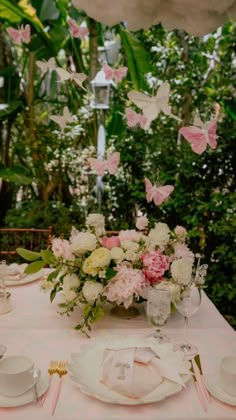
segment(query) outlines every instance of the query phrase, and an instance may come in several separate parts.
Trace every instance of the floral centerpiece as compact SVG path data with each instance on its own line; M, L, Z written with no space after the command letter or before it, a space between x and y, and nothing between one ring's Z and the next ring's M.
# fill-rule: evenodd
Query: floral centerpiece
M50 250L44 250L39 253L18 249L19 254L33 261L27 268L27 272L33 272L48 264L54 269L43 283L43 289L51 291L51 301L60 294L60 312L69 315L77 305L81 308L83 315L83 321L74 327L84 332L91 330L91 324L105 314L104 303L108 302L129 308L133 303L140 303L146 299L148 287L169 287L172 302L181 298L182 294L187 292L191 284L195 281L201 284L204 276L194 276L194 255L187 245L187 232L184 227L176 226L172 232L166 223L156 223L152 229L148 227L149 222L146 216L139 217L136 222L136 229L128 230L122 230L116 235L109 236L106 234L104 216L100 214L91 214L86 218L86 231L79 231L73 227L69 239L53 238Z

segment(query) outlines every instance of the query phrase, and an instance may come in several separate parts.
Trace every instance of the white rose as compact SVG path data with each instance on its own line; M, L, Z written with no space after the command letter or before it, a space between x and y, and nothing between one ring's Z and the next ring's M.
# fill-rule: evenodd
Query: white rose
M182 259L175 260L171 265L171 273L173 278L177 284L184 286L186 286L190 284L192 279L192 263L188 260L181 258Z
M138 255L138 254L131 250L127 250L125 254L125 258L129 261L132 261L133 262L137 260L139 256Z
M102 268L109 265L111 258L110 250L104 247L100 247L92 252L89 258L90 262L92 266L98 268Z
M93 303L97 298L98 300L99 295L101 295L103 291L103 286L102 284L91 281L89 281L89 280L85 282L83 287L82 289L82 293L84 297L88 303Z
M88 232L77 232L79 233L73 235L70 239L71 243L71 251L78 255L84 254L87 251L92 251L96 248L97 242L96 237L95 235Z
M110 251L111 258L118 264L122 262L124 260L125 256L125 254L122 248L118 247L113 247Z
M121 242L121 246L126 250L130 250L136 252L138 251L139 247L138 243L128 240L125 240Z
M63 280L63 290L67 301L72 301L75 297L76 299L77 293L73 290L78 288L80 284L80 281L76 274L69 275L69 274L65 276Z
M187 236L187 231L184 227L177 225L174 230L175 233L178 239L182 242L184 242Z
M153 243L163 249L168 242L170 238L170 230L167 224L159 222L155 224L155 228L151 230L148 236Z
M103 215L102 214L92 213L87 217L86 222L87 226L91 226L95 228L96 234L99 236L103 235L105 232L105 220Z

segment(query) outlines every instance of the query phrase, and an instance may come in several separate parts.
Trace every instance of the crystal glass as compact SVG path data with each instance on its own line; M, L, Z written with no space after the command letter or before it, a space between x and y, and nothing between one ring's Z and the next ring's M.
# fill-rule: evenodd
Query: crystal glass
M196 345L189 343L187 334L189 317L195 313L199 309L201 302L201 289L193 285L189 288L189 292L178 301L174 303L177 310L180 314L184 316L185 324L185 342L175 345L175 350L180 350L185 353L187 357L193 356L198 353L198 349Z
M170 295L168 289L160 289L150 288L148 291L148 295L146 312L149 323L155 328L155 333L151 336L157 339L159 343L169 342L169 337L162 333L162 328L166 323L170 315Z

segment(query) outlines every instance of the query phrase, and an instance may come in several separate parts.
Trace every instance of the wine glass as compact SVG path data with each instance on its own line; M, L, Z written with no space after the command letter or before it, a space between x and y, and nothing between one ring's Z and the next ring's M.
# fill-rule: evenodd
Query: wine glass
M183 351L187 357L191 357L198 353L198 349L196 345L191 344L188 340L187 333L189 317L195 313L199 309L201 302L201 289L192 284L189 291L186 295L181 297L178 301L174 302L176 308L179 313L184 316L185 324L185 342L175 345L173 349Z
M157 339L159 343L164 343L169 341L169 337L162 333L162 329L170 315L170 295L168 289L154 288L149 288L148 293L147 306L146 311L148 320L152 326L154 326L156 329L155 333L151 335L153 337Z

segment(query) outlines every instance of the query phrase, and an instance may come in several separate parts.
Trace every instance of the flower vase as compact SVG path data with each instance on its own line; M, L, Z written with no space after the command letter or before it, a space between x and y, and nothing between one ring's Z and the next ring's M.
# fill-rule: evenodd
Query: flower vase
M140 315L140 313L136 306L132 305L127 308L126 308L122 305L114 305L112 309L110 311L111 316L122 319L127 319L127 320L135 318Z

